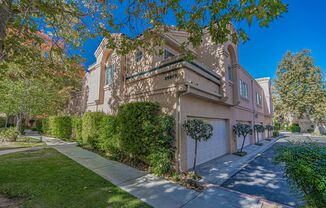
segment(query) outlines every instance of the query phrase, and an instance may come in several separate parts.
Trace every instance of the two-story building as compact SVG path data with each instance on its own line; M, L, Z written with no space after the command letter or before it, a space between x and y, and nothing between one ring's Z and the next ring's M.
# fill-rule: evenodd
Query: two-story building
M118 106L126 102L139 101L155 101L160 103L163 112L175 116L176 122L176 141L178 166L180 170L188 170L193 163L194 147L194 141L187 137L182 127L183 122L190 118L201 118L212 124L214 128L212 137L208 142L199 142L197 162L200 164L229 153L235 152L242 142L242 138L236 138L231 127L238 122L246 123L250 125L259 124L271 124L272 120L271 82L269 78L254 79L246 70L239 65L238 60L237 46L230 41L222 45L217 45L212 42L208 31L204 31L203 42L198 48L188 48L195 58L187 61L183 56L180 46L187 39L187 33L171 27L169 31L164 36L165 43L162 47L163 55L154 55L140 49L128 55L119 55L115 49L106 48L106 38L102 41L95 52L96 62L89 67L89 71L85 76L85 86L87 97L86 111L102 111L108 114L115 114ZM256 139L252 136L246 139L245 145L254 144ZM121 34L115 34L118 40ZM261 138L267 136L261 134Z

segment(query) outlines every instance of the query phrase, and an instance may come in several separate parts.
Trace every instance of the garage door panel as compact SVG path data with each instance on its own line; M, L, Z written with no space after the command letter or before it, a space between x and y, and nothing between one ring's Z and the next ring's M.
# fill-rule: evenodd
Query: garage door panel
M197 153L197 163L198 165L205 162L228 153L228 146L226 130L226 121L224 120L210 120L209 123L212 124L213 128L213 134L211 138L207 141L204 141L198 142ZM189 137L187 137L187 152L188 168L192 168L193 164L195 148L195 141Z

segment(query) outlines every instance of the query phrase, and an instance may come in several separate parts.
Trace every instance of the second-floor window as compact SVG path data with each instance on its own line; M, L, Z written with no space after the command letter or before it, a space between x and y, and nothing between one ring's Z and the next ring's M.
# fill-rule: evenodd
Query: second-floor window
M245 82L241 80L240 81L240 95L245 98L248 98L248 84Z
M107 65L105 73L105 85L111 85L113 82L114 77L115 65L113 64L109 64L111 65Z
M256 102L258 105L262 105L262 97L257 91L256 93Z
M164 52L164 60L169 58L175 56L173 53L165 49Z
M135 60L136 62L140 62L141 61L143 56L143 52L139 50L137 50L135 54Z
M233 79L232 67L230 64L228 67L228 78L231 82Z

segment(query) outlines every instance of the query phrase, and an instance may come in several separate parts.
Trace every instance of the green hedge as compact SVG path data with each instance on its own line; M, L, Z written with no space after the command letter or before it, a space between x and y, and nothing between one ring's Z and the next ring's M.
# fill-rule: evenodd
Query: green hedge
M4 128L6 124L6 118L4 117L0 117L0 128Z
M57 138L64 139L69 139L71 138L72 130L72 126L71 117L67 116L53 116L49 117L49 127L50 135Z
M42 118L42 133L49 135L50 133L49 123L49 119L48 118L44 118L43 120Z
M36 129L38 132L42 132L42 120L44 119L37 119L36 122Z
M277 157L275 158L275 162L285 164L285 174L287 178L292 185L300 190L304 193L304 197L306 202L306 207L314 207L318 208L322 207L326 207L326 154L325 147L319 146L315 144L311 143L293 143L279 148Z
M291 123L290 130L292 133L300 132L301 130L301 129L299 125L300 124L294 123L292 125Z
M92 147L97 148L99 136L99 130L101 125L102 119L107 115L102 112L88 112L84 114L82 118L82 144L90 144Z
M160 107L158 103L146 102L136 102L125 104L119 107L117 118L117 129L118 131L121 149L123 152L133 155L131 156L140 159L145 160L150 153L150 147L153 142L153 137L155 134L155 128L158 124L158 118L160 111Z
M97 145L98 149L106 153L106 155L110 156L114 158L119 158L121 153L121 149L119 143L119 138L117 134L117 126L116 117L112 116L104 116L101 121L99 128L99 136Z
M71 138L75 140L79 143L82 143L82 118L79 116L75 116L71 117L71 119L72 133Z

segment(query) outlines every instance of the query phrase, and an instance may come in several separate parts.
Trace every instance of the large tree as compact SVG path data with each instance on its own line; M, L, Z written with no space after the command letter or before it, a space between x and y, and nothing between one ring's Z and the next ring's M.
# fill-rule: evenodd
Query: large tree
M203 33L202 28L206 26L214 42L223 43L228 40L230 33L234 41L241 39L245 41L248 37L240 23L245 21L250 25L254 19L262 27L266 26L287 10L287 5L280 0L223 0L219 1L213 0L194 0L190 1L174 0L150 0L146 1L132 0L87 0L0 0L0 60L13 58L19 51L21 44L27 39L36 38L35 31L46 31L51 37L53 42L57 44L62 41L69 47L78 48L87 38L97 36L106 36L110 47L116 47L115 39L110 32L119 32L125 35L120 43L119 51L125 53L138 46L148 46L148 44L159 44L162 40L161 36L171 23L178 29L189 32L188 43L195 46L201 43ZM238 26L235 30L231 30L229 26L230 21ZM129 39L139 35L143 34L141 40Z
M309 50L303 50L298 53L287 52L279 64L276 74L277 76L275 80L274 91L274 101L276 114L280 117L284 117L291 116L295 118L301 118L304 116L308 116L317 124L326 118L326 90L324 86L322 73L319 67L315 65L314 60Z

